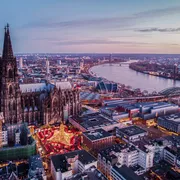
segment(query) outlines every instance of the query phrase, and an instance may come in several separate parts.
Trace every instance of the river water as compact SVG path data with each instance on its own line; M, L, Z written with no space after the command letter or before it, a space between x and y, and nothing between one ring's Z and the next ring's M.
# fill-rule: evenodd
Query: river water
M164 78L150 75L141 73L130 69L128 65L124 65L114 64L111 65L107 64L102 64L104 65L95 66L90 69L90 71L94 72L98 76L106 78L108 80L123 84L131 86L133 88L139 88L142 90L148 90L146 91L151 92L155 91L158 92L169 87L179 86L180 88L180 81L176 81L169 79Z

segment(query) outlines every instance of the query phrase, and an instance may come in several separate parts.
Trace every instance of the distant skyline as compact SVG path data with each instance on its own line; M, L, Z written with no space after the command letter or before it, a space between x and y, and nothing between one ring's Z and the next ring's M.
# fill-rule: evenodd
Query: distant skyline
M10 24L10 28L13 46L15 53L68 53L145 53L180 54L180 0L127 0L70 0L33 0L29 1L19 0L1 0L0 5L0 51L2 52L4 30L4 26L8 23Z

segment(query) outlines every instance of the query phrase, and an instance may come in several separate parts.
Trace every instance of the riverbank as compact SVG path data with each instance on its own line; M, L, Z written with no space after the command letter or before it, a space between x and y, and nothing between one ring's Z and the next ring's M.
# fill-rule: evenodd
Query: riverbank
M168 79L175 81L180 81L180 79L176 79L178 78L174 79L174 78L163 75L157 74L154 72L149 72L141 70L139 70L131 66L129 66L129 68L135 71L140 73L147 74L149 75L158 77Z
M112 64L107 63L103 63L103 64L92 66L89 68L88 73L89 75L97 78L102 78L102 80L114 83L116 83L118 86L119 91L127 91L141 95L143 95L143 91L139 88L133 88L129 85L124 84L113 80L109 80L109 79L102 76L97 76L97 74L91 70L96 67L98 67L103 65L107 66L105 65L110 65L108 66L112 67ZM119 65L120 64L114 63L115 64Z
M121 85L130 86L133 88L131 89L141 89L141 91L147 90L149 93L153 93L154 91L159 92L163 90L164 89L171 87L175 87L180 86L180 81L174 81L174 80L161 77L157 76L154 76L140 72L134 70L130 68L126 65L119 66L119 64L111 66L107 64L102 64L104 65L92 66L89 70L90 73L91 71L99 77L102 77L108 80L108 81L112 81Z
M111 65L108 63L104 63L96 65L90 67L88 70L88 74L94 77L97 77L96 73L94 73L91 69L98 66L105 65L109 65L107 64ZM107 78L101 77L99 78L103 78L101 79L108 81L115 83L116 83L121 86L123 85L123 84L112 81L108 80ZM114 64L115 64L115 63L114 62Z

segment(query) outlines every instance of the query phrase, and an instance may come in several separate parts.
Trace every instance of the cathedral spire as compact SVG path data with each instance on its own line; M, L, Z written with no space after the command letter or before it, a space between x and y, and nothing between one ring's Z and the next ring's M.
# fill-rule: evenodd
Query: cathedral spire
M5 25L5 31L4 40L3 53L2 58L5 59L9 59L13 58L13 53L11 41L9 28L9 24L8 23L6 27Z

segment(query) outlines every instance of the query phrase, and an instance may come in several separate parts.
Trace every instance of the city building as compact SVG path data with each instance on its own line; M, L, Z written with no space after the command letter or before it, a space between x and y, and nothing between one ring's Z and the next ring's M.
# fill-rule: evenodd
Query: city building
M59 60L57 61L58 65L60 65L61 67L62 63L61 60Z
M13 124L17 123L26 122L29 124L45 124L59 122L64 120L64 114L73 115L77 115L80 110L79 91L75 89L70 88L66 89L66 82L65 85L62 82L55 85L49 83L45 83L23 84L19 85L19 82L16 59L13 54L9 29L9 24L5 28L4 43L2 56L0 59L0 69L1 73L0 78L0 112L3 112L4 119L6 124Z
M18 128L15 132L15 144L20 144L20 140L21 130L19 129Z
M154 163L155 152L159 150L153 147L156 146L146 142L144 142L146 143L139 141L131 143L130 141L128 144L116 144L112 146L102 150L98 155L98 163L97 161L98 169L109 179L111 179L111 170L113 166L117 166L118 168L124 165L128 166L126 167L131 167L133 170L137 175L141 175L146 172L151 168L153 167Z
M3 124L4 118L3 117L3 113L0 113L0 149L3 145L3 136L4 138L3 133Z
M116 136L122 138L124 141L129 142L133 142L141 140L143 138L148 135L148 132L141 128L137 126L131 126L123 128L119 129L121 128L116 128Z
M49 81L50 79L50 68L49 61L50 60L46 59L46 80Z
M10 147L5 147L0 149L0 161L14 160L25 159L29 158L31 156L36 154L36 142L32 139L30 137L28 144L26 145L22 145Z
M139 157L138 150L133 146L125 144L116 144L101 151L98 155L98 163L97 161L98 169L109 179L111 179L111 170L114 165L116 165L119 167L123 166L121 165L126 165L127 167L134 166L138 164L138 159Z
M54 180L63 180L67 178L69 178L78 173L81 173L93 166L97 167L97 161L94 157L84 150L77 150L79 151L75 151L68 153L60 155L56 155L51 157L51 173Z
M43 165L42 160L40 156L41 155L33 155L35 156L31 156L29 159L29 165L28 178L33 179L40 179L45 180L47 179Z
M177 158L178 154L177 151L174 150L168 147L165 147L164 150L164 160L171 164L171 165L175 166L177 161L177 160L178 156Z
M2 146L7 146L8 144L8 130L6 125L4 123L2 126L2 133L0 138L2 138L2 142L1 140L2 143Z
M91 167L83 172L76 174L69 178L66 178L66 180L81 180L79 179L86 180L84 179L93 180L107 180L107 178L94 166Z
M112 145L115 138L115 136L114 136L102 129L97 129L93 131L91 131L83 132L83 144L90 150L97 151L95 152L102 150L100 149L104 148L108 147Z
M136 173L139 175L140 175L147 171L152 167L153 167L154 163L153 165L154 156L154 152L145 145L141 145L141 144L140 142L138 146L137 147L138 152L139 150L138 165L142 167L143 169Z
M80 92L80 99L83 105L84 104L93 105L100 104L101 102L101 95L97 93L91 92L87 92L84 91Z
M142 120L143 123L148 125L149 126L155 125L156 124L154 120L159 117L170 114L179 112L179 106L174 104L163 102L144 102L142 103L128 103L120 104L119 107L122 110L129 113L129 118L132 119L133 117L137 117Z
M120 167L114 166L112 167L111 172L111 179L114 180L142 180L142 178L136 174L135 174L133 170L129 168L125 165L124 165Z
M163 155L163 159L167 162L173 166L175 166L178 170L180 167L180 153L179 149L180 143L180 137L178 136L173 135L171 136L165 137L165 139L167 142L165 148L164 146Z
M4 124L3 123L2 130L2 138L5 144L6 142L7 140L7 145L12 146L20 144L26 145L27 143L28 136L29 132L27 125L27 124L23 123L25 124L21 123L23 124L18 124L8 125L8 126Z
M117 110L113 108L104 107L100 109L100 112L104 115L115 120L117 120L121 121L125 119L129 119L129 114L126 112L122 112Z
M28 170L29 166L28 163L22 163L16 164L10 161L7 165L3 164L0 168L0 179L3 180L16 180L25 179L27 178Z
M151 103L151 102L149 103L138 103L137 102L136 107L140 108L140 116L143 120L147 120L155 118L166 115L174 113L177 113L179 110L179 106L178 106L174 104L163 102L157 102Z
M0 150L0 159L1 161L12 160L23 159L28 158L32 155L35 155L36 153L36 143L34 139L30 136L29 137L29 132L28 128L26 124L13 124L15 125L3 126L2 140L2 147Z
M23 67L23 60L22 56L19 60L19 68L22 69Z
M96 113L86 114L82 116L74 116L69 118L69 122L75 127L81 131L83 132L95 130L100 128L106 130L104 131L109 131L115 129L113 128L117 127L121 128L125 126L124 125L115 120L109 118L105 116L98 112Z
M114 93L118 91L118 87L117 83L106 81L101 81L99 82L98 83L96 89L101 93Z
M175 113L177 114L172 114L167 116L159 117L158 120L158 126L162 127L168 130L179 134L180 132L180 113Z

